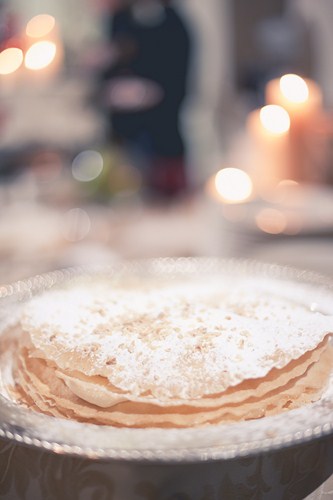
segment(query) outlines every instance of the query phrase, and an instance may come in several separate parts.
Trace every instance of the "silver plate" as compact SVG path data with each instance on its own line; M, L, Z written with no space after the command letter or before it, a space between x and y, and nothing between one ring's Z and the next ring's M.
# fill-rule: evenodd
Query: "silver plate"
M231 424L213 425L203 428L181 429L123 429L82 423L48 416L24 409L5 396L5 390L0 378L0 437L59 453L77 455L82 457L153 462L189 462L236 458L310 441L333 433L333 373L328 388L318 402L278 415L261 419ZM118 263L109 267L73 268L44 274L0 288L0 331L17 316L21 307L26 301L50 288L66 286L79 280L100 279L118 279L130 275L161 277L194 276L220 275L221 279L228 276L262 276L304 285L307 290L305 306L316 308L326 314L333 314L333 282L320 275L292 268L269 264L262 264L254 261L226 260L211 258L187 258L171 259L167 258L133 262Z

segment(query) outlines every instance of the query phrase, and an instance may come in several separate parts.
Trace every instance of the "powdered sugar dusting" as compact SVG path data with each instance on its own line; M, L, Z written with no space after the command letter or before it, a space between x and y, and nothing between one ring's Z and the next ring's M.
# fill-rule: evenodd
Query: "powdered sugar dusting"
M310 290L289 283L266 279L223 280L217 277L206 281L204 285L194 279L184 282L172 282L168 284L119 288L108 282L75 286L62 290L50 291L28 303L22 316L22 328L29 333L31 343L38 349L40 354L53 361L63 370L79 370L86 374L107 376L112 384L122 390L135 395L149 393L162 400L199 398L204 395L218 393L249 378L263 377L274 367L281 368L307 351L315 348L333 329L333 316L311 310L312 299Z

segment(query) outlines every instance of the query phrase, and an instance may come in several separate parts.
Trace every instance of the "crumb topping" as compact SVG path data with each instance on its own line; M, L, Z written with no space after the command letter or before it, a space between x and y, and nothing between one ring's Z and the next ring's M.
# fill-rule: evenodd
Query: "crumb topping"
M314 311L304 303L293 301L287 284L250 280L238 283L222 283L217 279L203 284L198 282L182 283L175 282L161 287L153 286L147 289L135 288L116 288L112 284L77 286L63 290L50 291L28 303L21 320L23 329L28 333L31 343L45 358L55 362L62 370L75 369L89 375L104 375L116 388L138 395L148 393L164 401L173 398L192 399L220 392L247 379L261 377L268 373L273 367L280 368L318 345L326 335L333 331L333 317Z

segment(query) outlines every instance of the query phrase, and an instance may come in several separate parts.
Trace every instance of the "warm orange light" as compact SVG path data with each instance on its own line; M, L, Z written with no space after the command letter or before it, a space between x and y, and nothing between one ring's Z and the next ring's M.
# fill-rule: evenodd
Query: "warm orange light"
M222 199L224 201L228 203L237 203L242 202L248 199L252 193L253 188L251 179L247 173L237 168L225 168L219 171L218 171L215 177L215 187L217 192Z
M39 38L43 37L47 35L51 32L55 25L55 19L53 16L46 14L41 14L34 17L27 23L26 30L27 35L33 38Z
M284 179L279 182L277 186L278 189L291 188L296 188L300 185L299 184L297 181L290 179Z
M44 68L50 65L53 61L56 55L56 47L55 43L48 41L41 41L35 43L30 47L26 53L25 58L25 65L28 69L35 70L39 70Z
M268 105L261 108L260 113L260 120L262 125L267 132L278 135L286 133L290 127L290 118L288 113L283 107L276 105Z
M21 49L12 47L13 48L8 48L4 50L0 53L0 74L4 75L12 73L16 71L21 65L23 61L23 53Z
M309 97L309 91L308 86L304 79L299 76L295 74L286 74L280 78L280 84L279 82L281 92L286 99L293 103L302 103L307 101Z
M287 226L287 220L285 215L280 211L276 209L270 208L265 208L258 213L255 218L258 228L265 232L269 234L278 234L284 232Z

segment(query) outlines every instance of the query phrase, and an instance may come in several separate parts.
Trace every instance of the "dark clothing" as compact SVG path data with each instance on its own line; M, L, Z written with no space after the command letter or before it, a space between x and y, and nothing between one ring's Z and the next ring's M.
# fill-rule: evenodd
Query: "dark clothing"
M186 94L186 82L189 58L189 38L186 28L175 10L170 7L165 7L163 16L160 22L154 25L150 25L139 23L128 8L116 13L113 19L110 36L112 41L119 50L119 58L117 63L112 67L108 73L109 78L128 75L144 78L157 84L163 93L162 99L151 108L135 111L111 111L111 121L114 137L122 142L139 151L150 160L148 168L153 169L155 160L166 168L164 159L177 160L177 164L181 165L184 154L184 144L179 129L179 113L181 104ZM178 177L184 179L184 174Z

